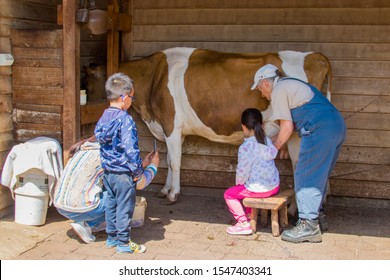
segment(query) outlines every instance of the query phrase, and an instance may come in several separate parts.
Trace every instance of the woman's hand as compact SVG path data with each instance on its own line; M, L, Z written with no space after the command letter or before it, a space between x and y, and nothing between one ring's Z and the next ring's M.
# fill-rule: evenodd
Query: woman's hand
M289 159L289 154L288 149L286 144L284 144L279 150L279 159Z
M151 163L155 165L157 168L159 165L160 160L159 158L159 154L156 150L155 152L152 152L152 154Z
M154 152L153 151L151 152L145 156L144 160L142 161L142 165L144 169L151 163Z

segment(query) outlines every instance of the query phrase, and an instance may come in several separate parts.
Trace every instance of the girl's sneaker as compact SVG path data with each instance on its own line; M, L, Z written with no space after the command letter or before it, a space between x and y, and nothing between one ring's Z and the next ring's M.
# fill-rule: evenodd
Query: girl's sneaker
M252 234L252 230L250 225L248 222L244 223L240 222L238 222L233 226L231 226L226 229L226 231L228 234L235 235L247 235Z
M118 245L116 248L116 252L119 253L144 253L146 250L146 246L144 245L139 245L134 242L130 241L129 244L123 245Z

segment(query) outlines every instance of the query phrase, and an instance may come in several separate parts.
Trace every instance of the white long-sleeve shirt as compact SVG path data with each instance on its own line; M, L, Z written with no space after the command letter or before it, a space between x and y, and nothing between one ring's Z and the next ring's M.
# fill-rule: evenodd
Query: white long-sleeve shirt
M238 163L236 171L236 185L244 185L250 192L267 192L272 190L280 184L279 173L276 167L274 160L277 155L278 151L267 136L266 140L268 145L264 145L257 142L255 136L253 136L248 138L244 139L244 143L239 147L238 154Z

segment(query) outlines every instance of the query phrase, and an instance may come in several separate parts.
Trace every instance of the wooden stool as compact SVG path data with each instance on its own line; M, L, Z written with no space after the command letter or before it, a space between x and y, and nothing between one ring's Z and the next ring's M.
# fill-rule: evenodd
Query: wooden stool
M280 215L280 223L281 227L285 227L288 225L287 206L294 194L294 189L286 189L273 196L265 198L244 198L243 201L244 206L252 208L252 211L250 217L250 224L253 232L256 232L257 221L258 213L258 209L262 210L261 211L261 225L265 227L267 226L268 214L268 210L272 211L271 212L271 220L272 236L280 236L279 219Z

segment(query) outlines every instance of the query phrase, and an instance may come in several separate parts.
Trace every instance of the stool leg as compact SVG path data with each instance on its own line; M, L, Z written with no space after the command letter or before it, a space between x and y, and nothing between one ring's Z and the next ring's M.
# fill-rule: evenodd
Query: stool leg
M257 220L258 214L258 209L256 208L252 208L252 210L250 216L250 225L253 232L254 233L256 233Z
M288 226L288 220L287 209L287 205L285 205L279 210L280 222L280 226L284 228Z
M278 218L278 210L271 210L271 219L272 235L275 236L275 237L280 235L279 223Z
M268 221L268 210L266 209L261 209L261 219L260 224L261 222L262 227L267 227Z

